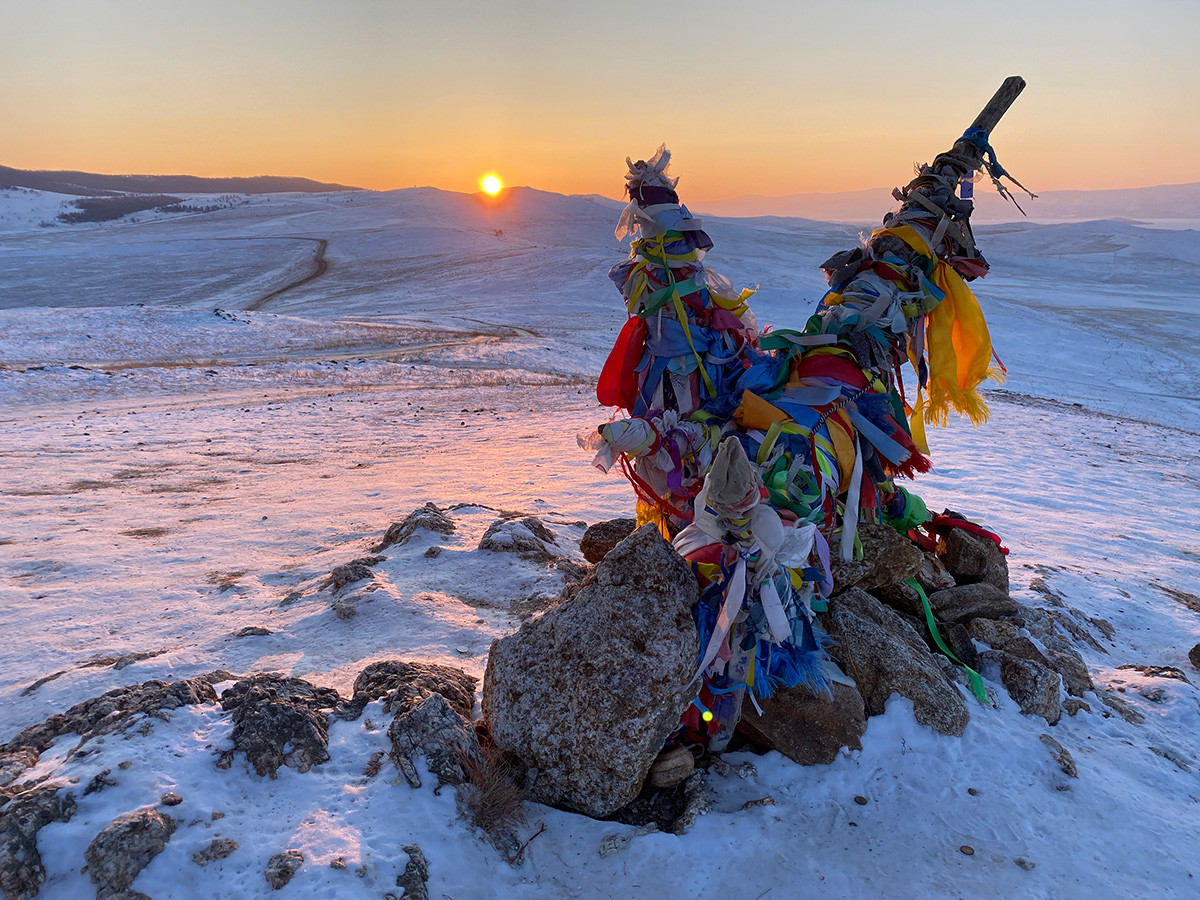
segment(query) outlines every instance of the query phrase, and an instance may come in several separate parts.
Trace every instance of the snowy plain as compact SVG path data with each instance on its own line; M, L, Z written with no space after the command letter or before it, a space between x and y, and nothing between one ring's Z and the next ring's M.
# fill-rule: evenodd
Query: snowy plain
M266 196L208 214L138 214L139 221L38 228L67 198L26 193L0 201L0 740L112 686L212 672L280 671L348 692L355 675L371 661L398 657L451 664L481 677L490 641L518 627L521 604L557 592L561 573L476 546L501 509L543 518L569 557L586 523L632 513L629 486L592 468L575 435L608 418L593 396L594 379L625 315L606 270L626 254L611 235L619 203L517 188L495 200L428 189ZM1065 604L1112 623L1116 635L1082 651L1098 690L1112 690L1145 717L1141 726L1111 714L1100 700L1054 727L1022 715L1004 693L996 710L977 706L961 740L921 728L901 698L870 723L861 749L817 768L742 752L712 778L713 808L686 837L647 833L529 804L524 863L512 866L458 815L452 794L361 775L372 754L389 746L381 713L331 725L330 762L303 774L282 768L276 781L214 766L230 725L209 708L186 708L127 741L116 735L68 761L69 737L44 754L35 771L64 784L111 768L120 784L79 799L76 817L40 832L47 899L92 896L82 851L103 824L172 790L185 799L172 813L188 820L133 885L153 897L267 897L266 858L294 846L307 860L284 893L307 897L383 897L416 842L429 858L431 897L782 897L1187 897L1200 895L1200 676L1186 655L1200 639L1200 332L1200 234L1107 221L980 226L977 236L993 272L975 286L1010 379L988 393L993 419L977 430L964 421L930 435L936 471L914 485L933 510L948 506L996 529L1009 547L1015 597L1032 605ZM799 328L825 290L817 263L858 241L859 227L771 217L708 220L711 267L759 291L751 303L760 323ZM333 567L367 554L390 524L429 501L448 508L459 529L451 537L422 532L376 567L351 620L337 617L320 582ZM233 856L200 868L190 856L218 835L239 841ZM1038 738L1049 732L1077 759L1079 778L1065 777ZM1191 681L1146 676L1121 664L1175 666ZM234 638L249 625L271 633Z

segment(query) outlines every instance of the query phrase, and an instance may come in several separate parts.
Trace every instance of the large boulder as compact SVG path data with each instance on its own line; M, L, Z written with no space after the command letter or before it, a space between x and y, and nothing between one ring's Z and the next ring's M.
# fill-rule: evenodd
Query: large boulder
M778 751L801 765L827 764L834 761L843 746L853 750L861 749L860 739L866 728L866 713L862 696L856 686L835 682L832 686L832 697L813 693L801 687L779 689L769 698L758 701L763 711L761 717L749 704L743 705L743 715L737 730L754 742Z
M699 596L696 580L690 569L653 526L644 526L612 550L581 585L577 594L523 625L518 632L493 643L484 680L482 708L495 744L519 757L530 770L529 793L532 799L602 818L635 799L663 743L696 695L698 686L690 683L699 659L699 642L691 611Z
M1007 595L1009 591L1009 575L1006 557L994 541L971 533L961 528L951 528L946 530L938 545L938 555L945 567L959 584L988 582Z
M824 619L836 644L832 654L841 663L842 669L854 678L862 695L866 711L871 715L883 714L887 699L896 692L912 701L916 720L944 734L961 736L969 719L969 710L962 696L946 677L922 638L901 616L856 586L839 594Z

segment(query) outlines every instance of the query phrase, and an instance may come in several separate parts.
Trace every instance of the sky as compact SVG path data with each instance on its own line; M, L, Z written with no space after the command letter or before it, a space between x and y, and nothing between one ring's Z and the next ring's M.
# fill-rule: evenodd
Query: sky
M1000 161L1032 190L1099 189L1200 181L1200 53L1200 4L1189 0L1002 2L748 0L649 5L501 0L489 3L382 0L0 0L0 166L124 173L227 175L297 175L377 190L427 185L474 192L484 174L561 193L620 195L626 156L648 157L663 141L672 149L685 200L870 189L906 181L912 166L949 147L1008 75L1021 74L1029 85L992 136Z

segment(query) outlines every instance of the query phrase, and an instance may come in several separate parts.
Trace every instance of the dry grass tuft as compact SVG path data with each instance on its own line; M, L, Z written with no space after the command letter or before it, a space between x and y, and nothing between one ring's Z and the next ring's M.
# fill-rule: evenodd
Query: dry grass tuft
M459 786L458 801L461 812L474 825L493 837L514 828L525 820L524 795L517 783L517 771L505 752L484 738L480 743L480 754L462 754L462 764L470 782Z

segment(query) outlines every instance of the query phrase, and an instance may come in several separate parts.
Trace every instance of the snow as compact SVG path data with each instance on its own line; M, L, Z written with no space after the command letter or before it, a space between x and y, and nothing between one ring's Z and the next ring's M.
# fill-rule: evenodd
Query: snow
M584 523L631 513L633 495L620 477L594 471L575 436L607 418L591 387L624 314L606 269L625 254L612 238L616 203L515 188L500 203L428 188L379 194L275 195L212 213L39 229L57 199L0 193L0 224L8 230L0 262L0 741L74 703L123 684L212 672L282 671L343 691L370 661L402 657L455 665L481 677L490 640L517 628L523 602L556 593L563 574L544 565L476 548L502 509L540 516L571 559ZM947 506L996 528L1010 548L1014 596L1032 604L1056 601L1112 623L1115 637L1081 649L1094 680L1146 717L1141 726L1107 713L1098 696L1054 727L1022 715L1001 690L998 710L975 706L964 738L941 737L915 723L909 703L895 697L855 750L826 766L802 768L777 755L733 754L711 777L715 808L686 836L647 834L529 803L525 863L511 866L458 815L452 792L396 784L391 763L373 779L362 774L374 752L387 749L386 717L373 706L358 721L331 724L330 761L302 774L283 767L275 781L213 764L229 743L229 721L203 706L88 744L91 753L65 761L78 738L62 738L30 774L76 785L77 815L40 831L47 899L91 896L82 850L112 817L177 792L184 823L133 886L154 897L267 897L266 859L293 846L307 859L287 889L298 896L378 897L394 888L412 842L429 858L431 897L687 897L699 889L726 897L1196 896L1200 790L1200 693L1190 682L1146 676L1121 664L1173 666L1199 679L1186 654L1200 639L1200 614L1184 603L1200 586L1200 388L1197 233L1107 222L979 228L994 273L976 286L1010 380L988 393L993 419L977 430L964 421L930 435L937 471L915 485L933 510ZM760 322L799 327L824 291L817 263L858 239L852 227L786 219L709 219L712 266L742 284L763 286L751 303ZM418 531L406 546L386 548L371 580L342 590L357 600L357 616L338 619L323 581L332 568L371 553L389 524L429 501L451 508L454 535ZM1064 776L1038 737L1049 732L1076 758L1079 779ZM240 849L201 868L190 857L216 837L235 838ZM119 784L82 797L85 783L105 768ZM327 272L276 295L311 274L323 239ZM119 669L89 661L146 654ZM626 838L619 852L600 856L603 838ZM271 634L235 638L248 625Z

